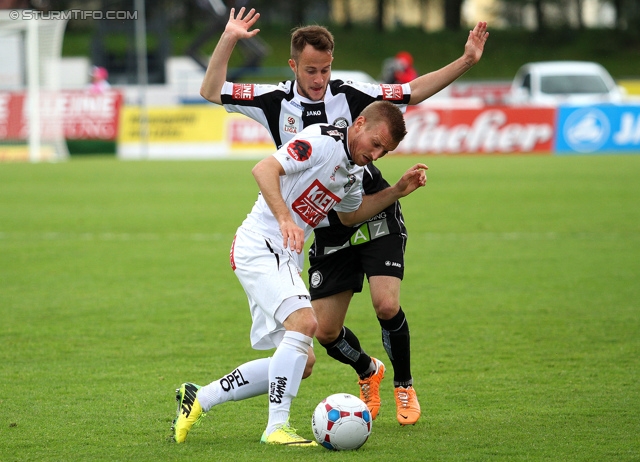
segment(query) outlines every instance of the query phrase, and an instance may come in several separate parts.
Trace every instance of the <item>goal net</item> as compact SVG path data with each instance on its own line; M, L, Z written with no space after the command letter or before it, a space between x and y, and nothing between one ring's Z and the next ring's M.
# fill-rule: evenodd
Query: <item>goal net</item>
M36 12L28 10L0 10L0 83L0 160L21 160L34 162L63 160L69 156L63 129L62 109L59 104L61 47L67 19L59 18L54 19L38 16Z

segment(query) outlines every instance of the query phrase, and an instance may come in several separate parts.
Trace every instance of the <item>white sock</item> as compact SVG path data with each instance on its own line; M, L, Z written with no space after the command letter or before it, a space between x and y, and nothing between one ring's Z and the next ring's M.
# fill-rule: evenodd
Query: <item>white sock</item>
M271 359L269 367L269 419L266 431L267 436L279 426L288 421L292 399L296 396L301 382L308 356L308 350L312 343L312 338L297 332L287 331Z
M201 388L198 392L197 397L203 410L207 412L214 406L229 401L237 401L268 393L268 374L271 358L263 358L248 362L240 366L230 373L215 381Z

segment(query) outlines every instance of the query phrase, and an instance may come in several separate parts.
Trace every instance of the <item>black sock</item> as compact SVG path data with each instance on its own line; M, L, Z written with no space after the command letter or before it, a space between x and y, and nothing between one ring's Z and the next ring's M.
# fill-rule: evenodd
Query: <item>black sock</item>
M378 319L382 329L382 339L383 345L392 363L394 370L394 385L406 387L412 385L412 380L410 360L410 333L407 320L401 307L396 316L388 320Z
M371 363L371 358L361 348L359 340L354 333L344 326L342 331L336 340L328 344L320 344L326 349L329 356L343 363L352 366L359 376L366 375Z

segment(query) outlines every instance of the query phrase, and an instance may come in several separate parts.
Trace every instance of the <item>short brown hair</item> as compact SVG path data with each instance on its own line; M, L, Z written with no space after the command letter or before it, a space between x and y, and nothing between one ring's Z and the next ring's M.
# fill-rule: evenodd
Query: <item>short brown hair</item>
M390 134L394 142L398 143L403 140L406 134L407 134L405 122L402 112L396 105L388 101L379 100L372 103L363 110L360 115L364 117L366 122L374 124L382 123L386 123L389 129Z
M327 28L323 26L313 25L309 26L301 27L293 29L291 40L291 58L297 63L299 55L300 55L307 44L311 45L315 49L319 51L325 51L333 55L334 45L334 38Z

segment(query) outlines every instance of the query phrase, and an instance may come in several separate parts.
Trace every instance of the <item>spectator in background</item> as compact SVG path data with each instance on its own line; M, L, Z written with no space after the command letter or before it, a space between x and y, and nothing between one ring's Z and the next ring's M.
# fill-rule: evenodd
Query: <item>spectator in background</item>
M383 64L382 75L382 79L385 83L392 84L401 84L408 83L417 78L419 74L413 66L413 57L408 51L400 51L394 57L386 59Z
M110 85L107 80L108 78L108 72L106 68L102 67L94 66L92 69L91 76L92 82L90 88L90 92L93 94L101 94L110 89Z

